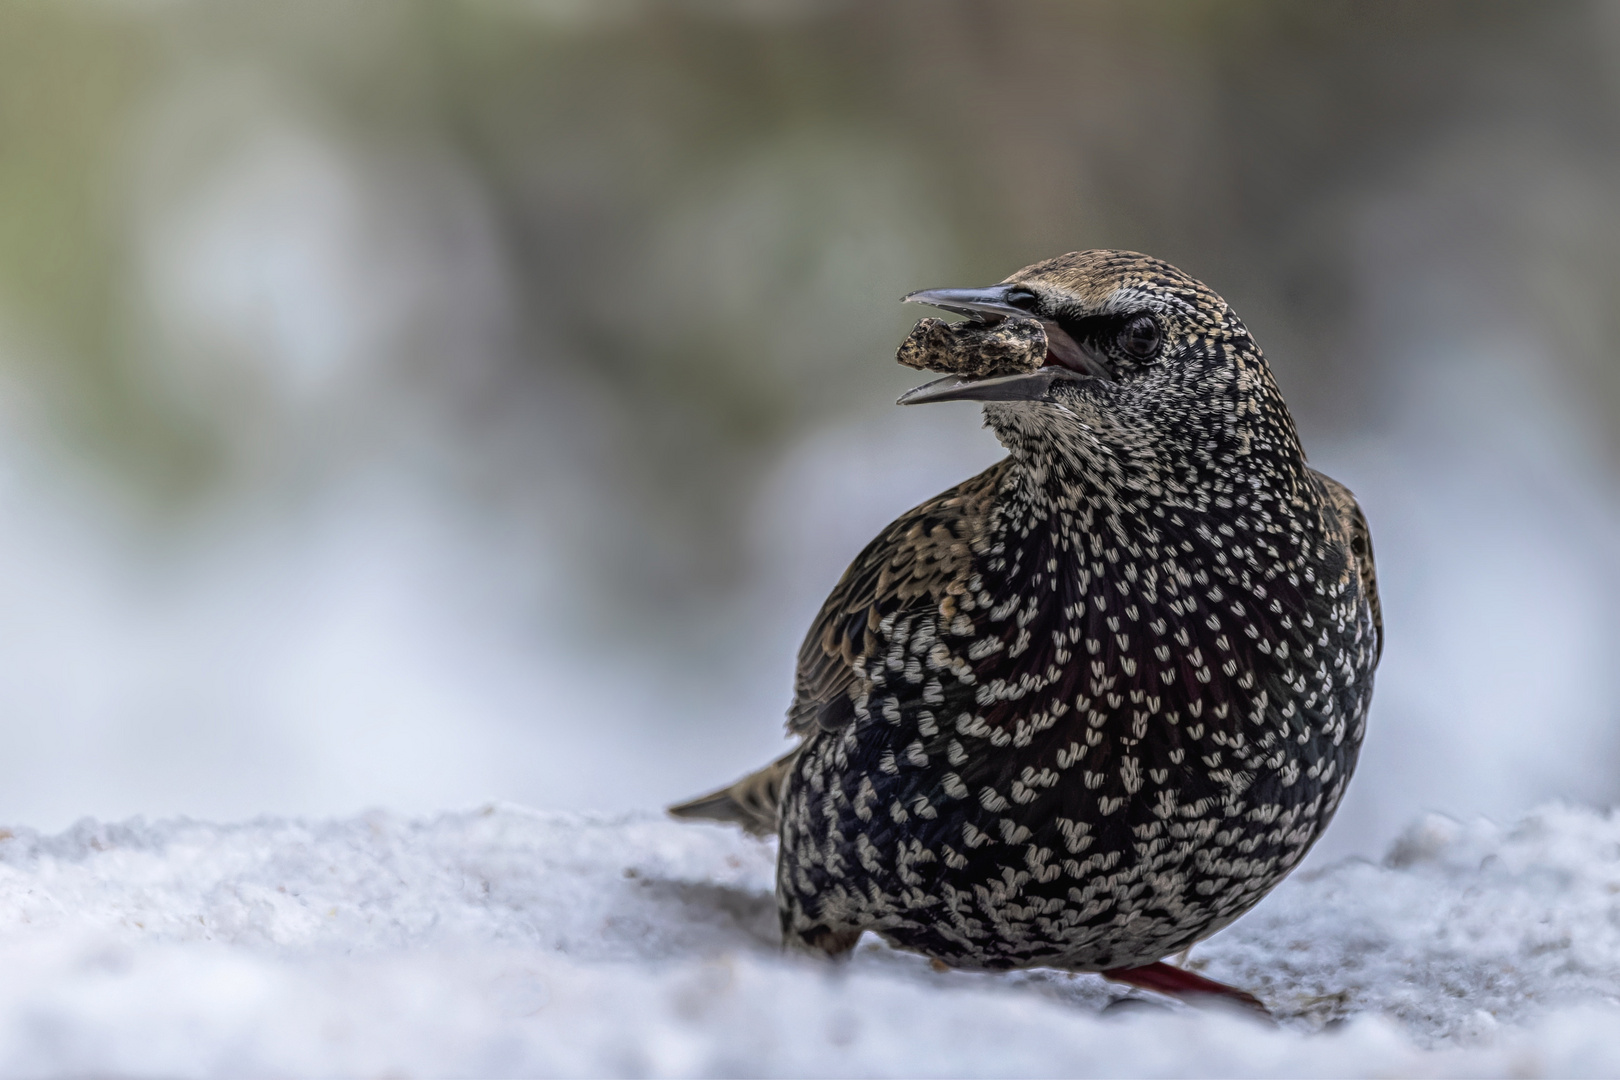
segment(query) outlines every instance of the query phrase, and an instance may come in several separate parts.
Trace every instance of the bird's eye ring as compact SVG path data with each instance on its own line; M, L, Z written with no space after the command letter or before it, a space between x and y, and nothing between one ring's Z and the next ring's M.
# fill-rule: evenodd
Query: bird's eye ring
M1139 360L1147 360L1153 358L1160 350L1163 340L1163 332L1158 321L1152 315L1142 314L1134 317L1121 329L1118 338L1119 346L1127 355Z

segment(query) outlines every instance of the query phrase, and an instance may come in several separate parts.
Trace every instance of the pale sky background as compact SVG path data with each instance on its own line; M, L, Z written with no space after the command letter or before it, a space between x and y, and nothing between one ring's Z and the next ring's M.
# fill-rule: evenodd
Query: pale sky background
M723 782L780 751L797 639L848 559L897 513L996 460L998 449L967 404L901 411L890 404L915 378L890 358L914 315L895 301L917 287L982 284L1064 249L1116 245L1168 257L1227 295L1273 359L1317 465L1356 489L1372 523L1389 632L1362 767L1321 855L1375 854L1421 810L1506 817L1550 797L1606 805L1620 789L1620 718L1616 714L1620 252L1620 26L1607 6L1386 6L1306 15L1279 1L1241 6L716 4L353 6L61 5L0 10L0 237L0 820L54 829L81 817L338 814L376 805L415 813L505 799L547 808L650 808Z

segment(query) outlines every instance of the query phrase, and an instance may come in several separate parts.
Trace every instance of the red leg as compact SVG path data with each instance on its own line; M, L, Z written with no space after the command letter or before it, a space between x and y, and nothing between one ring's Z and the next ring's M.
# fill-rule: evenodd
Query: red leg
M1184 1000L1201 995L1231 999L1269 1016L1269 1012L1259 999L1244 991L1203 977L1191 972L1159 962L1140 967L1114 969L1100 972L1106 979L1150 990Z

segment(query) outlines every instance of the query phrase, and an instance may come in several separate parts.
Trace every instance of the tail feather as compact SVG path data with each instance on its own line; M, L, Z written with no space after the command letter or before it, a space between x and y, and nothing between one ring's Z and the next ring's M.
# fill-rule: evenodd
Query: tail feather
M797 753L795 750L763 768L724 788L670 807L668 811L672 816L685 819L708 820L737 824L750 834L760 836L775 835L778 829L778 808L782 783Z

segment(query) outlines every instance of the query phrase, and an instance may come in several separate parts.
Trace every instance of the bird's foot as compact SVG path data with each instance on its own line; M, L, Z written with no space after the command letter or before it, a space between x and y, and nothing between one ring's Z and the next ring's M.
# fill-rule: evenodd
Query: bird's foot
M1142 988L1184 1000L1202 996L1217 997L1235 1001L1268 1017L1271 1013L1259 999L1245 991L1205 978L1194 973L1162 962L1139 967L1110 969L1100 973L1108 980Z

